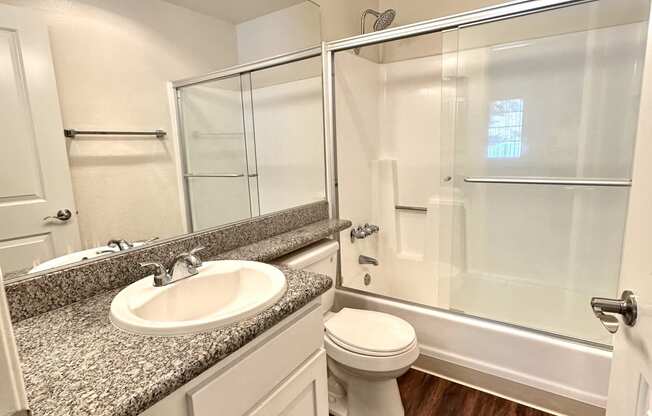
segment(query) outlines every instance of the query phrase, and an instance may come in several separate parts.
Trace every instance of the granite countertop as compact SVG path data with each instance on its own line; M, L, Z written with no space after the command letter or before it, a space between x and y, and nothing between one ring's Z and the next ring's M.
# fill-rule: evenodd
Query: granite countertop
M129 334L114 327L109 320L110 303L119 290L113 290L16 323L14 329L19 350L30 408L35 416L48 415L137 415L188 382L321 294L333 285L329 277L308 272L281 268L287 277L288 289L284 296L273 306L253 317L227 327L200 334L171 337L153 337Z
M351 222L347 220L331 219L327 219L292 230L258 242L227 251L216 256L215 259L232 260L248 260L266 262L276 259L291 252L327 237L338 231L351 227Z
M29 404L34 416L81 415L118 416L139 414L258 336L326 291L333 283L329 277L307 272L279 267L286 275L288 287L286 293L276 304L251 318L232 325L205 333L172 337L155 337L129 334L114 327L109 320L110 303L120 289L106 290L56 309L20 320L13 324L23 371ZM326 219L247 245L214 255L210 259L234 259L270 261L351 226L351 221ZM27 300L40 290L27 281L20 293ZM104 271L103 280L111 277L111 271ZM20 314L22 308L15 308L14 312ZM101 283L89 281L91 285Z

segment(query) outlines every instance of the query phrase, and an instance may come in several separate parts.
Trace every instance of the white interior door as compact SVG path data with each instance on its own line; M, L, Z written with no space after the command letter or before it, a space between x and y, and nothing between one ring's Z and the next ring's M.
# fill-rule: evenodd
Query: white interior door
M637 318L634 326L624 325L621 318L614 344L614 358L612 364L607 409L607 416L652 416L652 211L652 43L649 38L650 30L648 26L648 38L642 94L630 198L621 269L621 289L633 291L637 304Z
M48 34L46 25L30 12L21 8L0 5L0 227L0 263L6 273L21 269L80 248L80 239L64 137ZM69 210L72 215L68 220L43 219L48 216L54 216L60 211Z

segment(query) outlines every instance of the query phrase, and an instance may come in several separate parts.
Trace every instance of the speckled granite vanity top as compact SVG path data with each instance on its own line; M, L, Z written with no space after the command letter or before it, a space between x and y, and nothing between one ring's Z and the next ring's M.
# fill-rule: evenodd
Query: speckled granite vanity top
M329 277L307 272L283 268L288 284L287 292L275 305L253 317L232 325L206 333L173 337L152 337L129 334L114 327L109 320L110 303L120 289L108 290L44 313L22 319L13 323L23 370L29 403L34 416L55 415L136 415L142 412L264 332L326 291L333 283ZM207 260L220 259L240 259L269 261L351 226L350 221L334 220L322 220L266 239L210 256ZM26 294L37 293L29 285Z
M20 322L15 325L15 333L21 358L30 406L34 415L137 415L247 343L327 290L332 284L331 279L325 276L295 270L283 269L289 285L286 294L276 305L251 318L224 328L201 334L172 337L151 337L129 334L118 329L109 322L110 303L118 290L111 291Z

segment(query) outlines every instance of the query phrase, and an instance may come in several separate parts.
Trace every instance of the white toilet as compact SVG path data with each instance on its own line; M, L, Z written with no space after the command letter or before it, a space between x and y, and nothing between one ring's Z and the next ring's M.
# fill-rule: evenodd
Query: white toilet
M408 322L389 314L379 312L346 308L336 313L330 312L334 299L334 287L322 295L322 304L325 330L324 343L328 358L329 380L329 401L330 413L335 416L400 416L404 415L396 378L406 372L418 357L419 350L414 329ZM336 279L338 242L331 240L323 240L280 259L275 262L290 267L327 275Z

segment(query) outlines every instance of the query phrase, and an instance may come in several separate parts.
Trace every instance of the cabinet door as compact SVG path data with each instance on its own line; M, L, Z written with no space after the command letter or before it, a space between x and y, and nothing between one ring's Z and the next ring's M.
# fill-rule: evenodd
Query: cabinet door
M328 416L328 400L326 358L326 352L322 349L316 353L289 377L273 392L251 411L246 414L249 416Z

